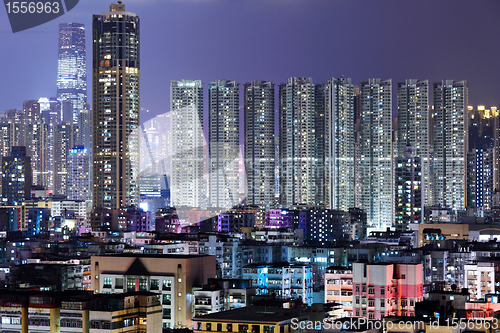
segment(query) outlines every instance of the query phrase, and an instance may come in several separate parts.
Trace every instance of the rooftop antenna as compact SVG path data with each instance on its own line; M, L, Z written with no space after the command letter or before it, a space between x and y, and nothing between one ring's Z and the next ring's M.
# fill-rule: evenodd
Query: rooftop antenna
M117 2L118 4L122 4L124 2L122 0L118 0Z

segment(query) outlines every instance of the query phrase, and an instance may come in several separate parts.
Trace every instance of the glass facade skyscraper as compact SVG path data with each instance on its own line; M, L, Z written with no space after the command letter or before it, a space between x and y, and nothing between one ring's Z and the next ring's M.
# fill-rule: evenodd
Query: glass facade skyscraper
M93 184L93 207L115 209L127 206L137 206L139 202L140 115L139 92L140 67L139 44L139 18L136 14L125 11L125 5L119 3L110 5L110 10L99 15L93 15L93 127L92 148L93 160L92 176Z
M86 62L85 33L85 28L83 24L77 23L60 23L59 28L58 63L57 97L61 102L63 110L72 115L72 122L77 124L79 111L84 108L84 104L87 100L87 85ZM60 116L62 122L62 112Z

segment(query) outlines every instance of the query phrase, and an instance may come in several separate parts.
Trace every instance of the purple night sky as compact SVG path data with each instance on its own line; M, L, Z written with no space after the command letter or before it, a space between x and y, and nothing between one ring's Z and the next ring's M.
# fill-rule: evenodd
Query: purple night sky
M320 83L331 77L343 75L352 78L354 84L372 77L392 78L394 83L410 78L429 79L431 83L444 79L467 80L469 84L469 101L471 105L483 104L500 106L500 30L499 25L500 1L495 0L191 0L123 0L127 10L141 16L141 107L151 112L142 114L142 121L169 110L169 86L171 80L200 79L206 84L217 79L236 80L241 83L253 80L269 80L280 83L292 76L311 76L315 83ZM89 102L91 90L91 16L108 10L110 1L94 0L80 0L79 4L67 14L41 26L17 34L12 33L5 10L0 8L0 39L2 48L0 54L0 109L21 108L23 100L56 95L58 23L67 22L85 23L87 30L87 49Z

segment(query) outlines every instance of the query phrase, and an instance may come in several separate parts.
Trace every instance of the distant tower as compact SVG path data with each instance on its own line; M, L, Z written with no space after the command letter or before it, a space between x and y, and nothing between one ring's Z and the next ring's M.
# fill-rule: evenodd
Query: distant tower
M371 79L361 83L361 122L360 145L361 160L360 165L361 196L360 200L361 208L367 212L369 228L379 230L384 230L393 225L393 184L392 161L393 156L392 139L392 80Z
M58 66L57 93L57 98L62 102L63 106L70 109L73 123L78 123L78 111L84 108L84 104L87 100L87 85L86 62L85 33L85 28L83 24L77 23L61 23L59 26ZM59 120L62 121L62 113Z
M434 196L436 205L457 210L464 209L466 204L466 166L468 146L468 125L467 106L468 88L466 80L458 82L451 80L446 80L439 83L434 83L433 137L434 159Z
M244 119L245 123L244 130L245 141L244 150L244 158L247 183L247 204L264 206L269 208L275 201L275 155L274 122L275 118L274 114L275 110L274 105L274 86L272 82L257 81L253 81L245 84Z
M280 202L283 207L299 204L315 205L316 201L316 182L315 119L315 87L311 78L297 77L288 78L287 84L280 84L279 88L280 138Z
M203 184L204 164L204 159L203 148L204 144L203 125L203 89L202 82L198 80L171 81L171 116L172 154L171 193L171 198L173 206L181 206L200 207L205 205L205 192ZM159 139L157 132L155 140ZM158 147L155 154L160 152Z
M239 204L239 87L236 81L219 80L210 84L209 93L209 192L209 202L211 207L223 207L228 208L233 206Z
M13 146L10 155L2 158L2 167L3 171L2 186L2 197L7 199L7 205L17 205L26 200L30 199L31 195L32 177L31 159L27 154L26 147L22 146Z
M139 48L140 20L136 14L125 11L125 5L120 3L116 4L110 4L110 12L104 12L100 15L93 15L93 96L92 119L93 125L92 146L93 164L92 168L93 194L93 206L112 209L139 204L139 198L140 118L140 97L139 93L140 73L140 57Z

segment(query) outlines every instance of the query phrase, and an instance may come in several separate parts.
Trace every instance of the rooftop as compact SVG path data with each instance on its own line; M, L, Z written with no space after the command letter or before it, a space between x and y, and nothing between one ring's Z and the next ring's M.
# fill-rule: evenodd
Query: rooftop
M245 307L242 308L214 313L193 318L193 321L211 321L230 322L228 323L237 322L271 323L275 323L301 317L306 318L309 312L304 308L295 308L291 309L268 307Z

